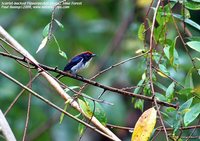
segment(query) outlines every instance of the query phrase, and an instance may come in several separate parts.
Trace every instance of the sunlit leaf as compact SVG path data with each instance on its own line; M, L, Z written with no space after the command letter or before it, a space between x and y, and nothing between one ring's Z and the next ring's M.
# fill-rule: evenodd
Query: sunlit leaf
M139 0L137 1L136 2L137 6L142 7L148 6L151 2L151 0Z
M155 109L153 108L149 108L151 109L146 110L140 117L137 122L134 128L134 131L132 135L131 141L148 141L148 140L152 133L156 123L156 119L157 113Z
M93 114L88 104L84 101L80 99L78 99L78 102L80 106L83 111L88 117L92 117Z
M194 0L192 1L187 1L184 3L186 8L187 8L191 10L200 10L200 3L198 2L197 1L199 0L196 0L196 2Z
M106 114L104 110L100 104L96 102L94 104L94 101L84 98L84 99L89 107L91 112L95 112L92 114L104 125L106 125L107 121L107 119Z
M186 127L188 125L198 117L200 113L200 109L199 106L200 108L200 103L198 103L196 104L189 109L191 110L187 112L184 117L184 123Z
M54 19L54 20L61 29L65 28L64 27L63 24L61 24L58 20Z
M44 48L47 43L48 39L48 37L45 37L42 41L38 48L36 52L37 53L42 49Z
M66 53L62 51L58 42L55 36L52 34L55 42L58 48L59 54L66 59L67 59L67 57Z
M190 41L186 43L189 47L199 52L200 52L200 41Z
M62 113L61 114L59 123L61 124L64 118L64 115L66 114ZM67 101L66 103L65 101L64 111L66 111L69 104L69 101Z
M66 59L67 59L67 57L66 53L59 49L59 54Z
M85 128L86 128L85 125L84 125L80 123L79 122L78 131L80 136L83 135Z
M64 90L66 93L72 90L79 88L79 86L71 86L64 89Z
M178 94L188 96L192 93L193 89L191 88L183 88L185 89L181 89L181 90L177 92Z
M182 16L186 18L190 18L191 16L190 17L190 12L187 8L183 8L181 11Z
M166 75L170 76L168 75L170 74L166 67L162 64L159 64L159 69L163 72L158 73L160 76L161 74L161 76L166 78L167 76ZM163 75L163 73L164 73L164 74Z
M200 85L199 85L195 86L195 88L191 91L197 94L199 98L200 94Z
M144 24L141 24L138 31L138 38L142 41L144 41L145 35L144 37L145 28Z

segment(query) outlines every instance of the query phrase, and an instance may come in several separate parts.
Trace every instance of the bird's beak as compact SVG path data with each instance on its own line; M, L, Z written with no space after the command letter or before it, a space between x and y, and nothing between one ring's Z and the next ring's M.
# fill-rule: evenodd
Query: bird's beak
M92 57L95 57L96 55L97 54L92 54Z

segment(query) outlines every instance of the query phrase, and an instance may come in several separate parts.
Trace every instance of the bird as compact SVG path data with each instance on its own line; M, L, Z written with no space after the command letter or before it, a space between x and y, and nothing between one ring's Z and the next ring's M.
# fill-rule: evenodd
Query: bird
M64 72L68 72L75 76L77 76L77 74L79 71L88 67L90 62L92 59L92 58L96 56L97 55L89 51L84 51L86 52L83 52L75 56L68 62L64 68L63 72L64 70ZM57 78L62 74L60 74L55 77Z

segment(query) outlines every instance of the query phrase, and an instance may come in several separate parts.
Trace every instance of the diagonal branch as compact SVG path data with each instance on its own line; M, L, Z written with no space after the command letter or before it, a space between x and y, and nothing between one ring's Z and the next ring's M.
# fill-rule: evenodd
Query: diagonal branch
M63 113L69 117L77 121L86 126L99 133L107 137L112 140L114 140L113 138L101 131L87 123L81 120L75 116L74 116L71 114L65 111L48 100L44 98L37 93L32 90L21 83L10 76L1 70L0 69L0 74L4 75L6 77L10 80L12 81L21 87L26 90L39 99L51 106L57 110ZM0 121L1 123L1 119Z
M87 118L90 119L90 117L86 114L83 111L80 107L78 103L71 98L61 87L57 81L53 78L45 71L39 66L39 64L29 52L22 47L15 39L11 36L0 26L0 35L6 39L17 51L29 60L30 60L30 62L39 67L37 67L38 70L41 74L51 85L65 101L69 101L70 105L81 113ZM92 123L98 128L112 138L113 140L120 141L120 139L112 132L107 128L100 123L94 116L91 120Z
M39 64L40 67L47 71L50 71L62 74L62 75L75 79L86 83L103 89L106 90L114 92L124 96L129 96L134 97L148 101L153 101L151 97L145 96L146 95L135 94L131 92L125 91L122 89L112 87L108 86L98 83L98 82L83 78L79 77L76 77L68 73L62 71L56 68L51 67L41 64ZM6 56L11 58L25 62L26 62L26 59L22 58L12 55L10 55L6 53L0 52L0 55ZM177 108L178 106L174 104L158 100L156 100L158 104L166 106L171 107ZM31 64L37 68L37 66L32 63Z
M4 116L4 115L0 109L0 132L1 130L6 139L6 141L16 141L16 139L7 121L5 117Z

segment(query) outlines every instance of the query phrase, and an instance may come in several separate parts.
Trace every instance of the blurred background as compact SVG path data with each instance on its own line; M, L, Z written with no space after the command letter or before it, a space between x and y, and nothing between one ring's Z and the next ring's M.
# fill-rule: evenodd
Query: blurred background
M135 56L138 49L143 49L143 42L139 40L137 34L139 26L143 22L150 3L150 1L118 0L83 0L82 5L76 6L71 6L67 9L57 9L54 17L64 25L63 31L54 23L53 33L57 39L62 51L66 53L69 59L80 52L89 50L97 55L86 70L80 72L80 75L89 78L101 70L106 68L118 62L129 58ZM55 41L51 40L37 55L36 52L43 38L42 32L44 28L51 20L52 9L6 9L0 8L0 25L4 28L27 50L41 63L53 67L58 66L59 69L63 69L68 60L59 55L58 48ZM68 140L75 141L79 139L78 126L77 122L65 116L62 124L59 124L60 113L36 98L32 96L30 119L28 130L27 140L42 141L64 141ZM136 86L138 82L142 78L146 65L144 58L139 58L128 62L107 72L96 79L96 81L105 85L121 88ZM106 112L108 123L125 126L133 127L136 121L142 112L135 109L130 97L125 97L106 91L102 98L114 104L113 106L101 104ZM6 116L15 135L18 141L22 139L23 132L27 111L28 93L25 92ZM17 85L0 75L0 108L4 113L9 105L21 90ZM24 84L27 84L29 80L29 72L15 61L6 57L0 56L0 68ZM64 102L43 78L41 76L31 85L34 90L60 107L64 108ZM180 48L179 57L181 64L181 68L178 72L170 71L170 75L182 83L191 65L184 49ZM97 140L95 141L107 140L100 135L88 129L87 129L81 140L86 141ZM89 85L83 92L92 97L96 98L101 94L103 90ZM130 132L123 130L117 130L113 130L123 141L130 140L131 136ZM65 78L61 80L69 86L81 86L83 83L77 81L69 78ZM172 24L168 29L171 37L176 37L177 34ZM194 12L190 14L194 21L199 22L199 15ZM195 36L200 33L191 27L187 27L192 31ZM195 85L199 85L199 77L194 77ZM150 107L151 103L145 102L144 109ZM170 81L163 81L163 84L169 85ZM149 15L150 20L153 12L151 11ZM77 113L70 109L73 114ZM37 72L33 70L33 75ZM55 76L57 74L51 73Z

